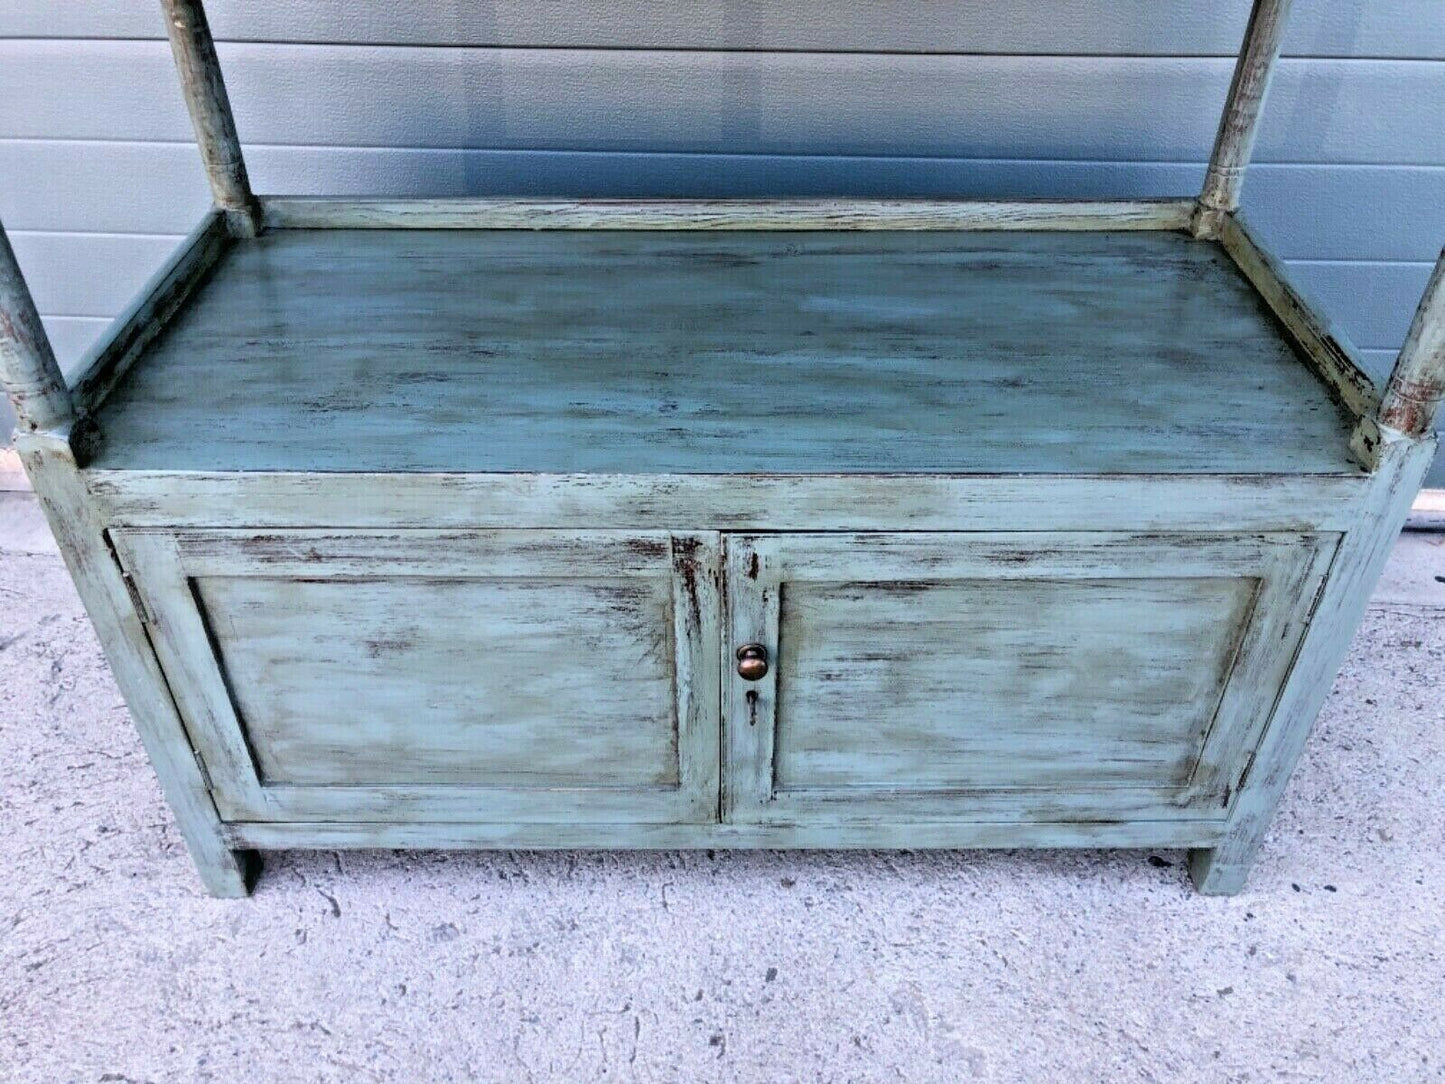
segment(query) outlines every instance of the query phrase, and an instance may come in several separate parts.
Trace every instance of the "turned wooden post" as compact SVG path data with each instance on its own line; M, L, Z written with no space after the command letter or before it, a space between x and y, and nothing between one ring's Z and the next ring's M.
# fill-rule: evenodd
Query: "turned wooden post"
M1238 209L1245 172L1256 137L1262 106L1279 52L1292 0L1255 0L1221 119L1208 171L1193 222L1193 233L1200 237L1216 237L1222 217Z
M252 192L232 112L202 0L160 0L167 20L167 29L190 115L217 206L226 211L237 234L254 237L260 226L260 208Z
M3 227L0 223L0 380L12 400L20 431L31 432L63 429L74 420L73 400Z
M1437 411L1445 394L1445 250L1442 250L1395 365L1380 406L1379 421L1382 426L1412 436L1426 435L1433 427Z

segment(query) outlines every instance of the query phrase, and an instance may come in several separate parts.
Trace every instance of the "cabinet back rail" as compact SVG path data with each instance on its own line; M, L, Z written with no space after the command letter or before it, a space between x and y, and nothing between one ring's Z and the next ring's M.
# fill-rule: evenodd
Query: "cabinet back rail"
M1174 198L1123 200L953 200L860 198L604 200L474 198L337 199L322 197L266 196L261 198L266 229L538 229L653 230L1179 230L1188 227L1194 201Z

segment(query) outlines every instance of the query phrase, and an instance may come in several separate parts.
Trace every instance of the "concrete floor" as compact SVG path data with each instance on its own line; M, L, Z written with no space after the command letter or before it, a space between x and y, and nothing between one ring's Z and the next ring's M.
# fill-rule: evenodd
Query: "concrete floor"
M1218 900L1192 894L1177 853L313 853L272 856L253 900L227 903L203 896L80 605L27 495L0 493L0 1059L0 1081L964 1081L1421 1081L1445 1079L1445 589L1445 535L1407 535L1319 724L1245 895Z

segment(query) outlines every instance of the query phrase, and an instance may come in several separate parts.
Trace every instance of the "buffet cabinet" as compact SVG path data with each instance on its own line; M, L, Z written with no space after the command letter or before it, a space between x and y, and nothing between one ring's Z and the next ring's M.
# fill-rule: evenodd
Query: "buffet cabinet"
M0 372L20 420L18 447L206 887L220 896L247 895L266 849L353 847L1184 847L1196 885L1207 893L1238 892L1436 446L1432 424L1445 382L1445 285L1437 268L1389 382L1378 385L1237 212L1240 187L1287 2L1257 0L1202 193L1147 201L340 199L254 195L199 0L162 0L216 205L79 366L63 375L0 230Z

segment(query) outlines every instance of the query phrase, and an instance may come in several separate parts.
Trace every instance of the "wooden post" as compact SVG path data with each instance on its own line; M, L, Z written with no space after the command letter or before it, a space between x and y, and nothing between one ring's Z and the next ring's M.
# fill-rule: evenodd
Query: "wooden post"
M167 19L167 28L187 104L217 206L226 211L237 235L254 236L260 227L260 208L252 192L216 50L201 0L160 0Z
M1437 411L1445 394L1445 250L1442 250L1388 383L1379 411L1380 425L1413 437L1427 434L1433 427Z
M1280 48L1291 0L1255 0L1219 127L1207 175L1198 203L1192 228L1196 237L1216 237L1222 217L1238 209L1245 172L1256 136L1262 106Z
M73 402L30 292L25 282L2 224L0 224L0 380L12 400L20 430L32 432L62 430L74 420Z

